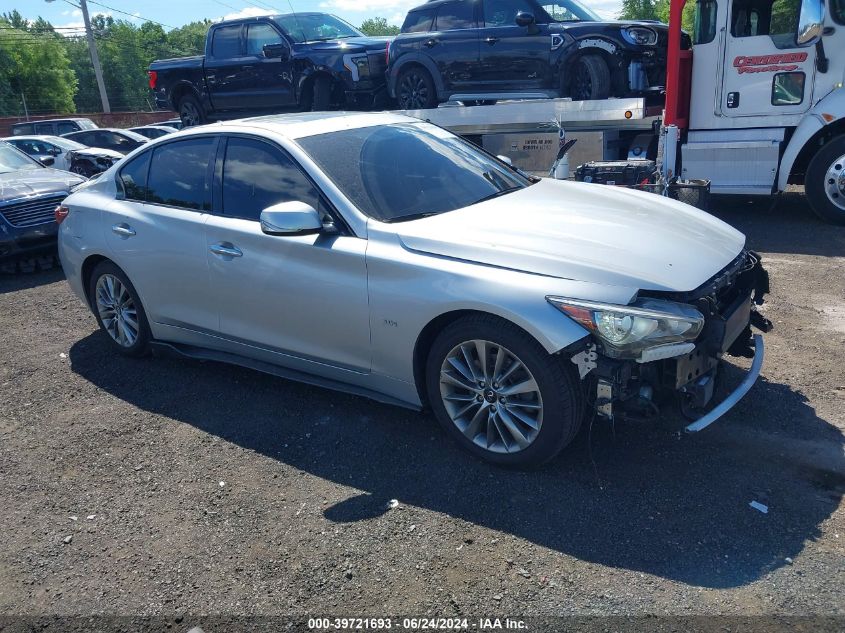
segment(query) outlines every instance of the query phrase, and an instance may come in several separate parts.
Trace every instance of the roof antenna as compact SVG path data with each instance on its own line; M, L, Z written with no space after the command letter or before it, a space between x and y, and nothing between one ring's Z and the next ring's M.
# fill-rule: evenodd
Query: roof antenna
M291 0L287 0L298 29L299 28L303 41L307 41L304 30L299 22L297 14L294 8Z

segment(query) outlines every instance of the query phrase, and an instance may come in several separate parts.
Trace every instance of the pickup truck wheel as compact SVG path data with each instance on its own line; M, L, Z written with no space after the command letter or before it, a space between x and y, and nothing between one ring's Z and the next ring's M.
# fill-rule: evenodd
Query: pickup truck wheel
M609 97L611 90L611 77L609 68L603 58L598 55L588 54L579 58L574 67L572 76L569 80L569 96L574 100L601 100Z
M438 420L450 436L466 450L489 462L509 467L535 467L550 460L573 439L581 423L584 397L574 371L558 358L548 354L535 339L511 323L490 315L474 315L457 320L441 332L432 345L426 364L426 388L429 401Z
M200 103L193 95L186 95L179 101L179 115L184 128L203 124L205 120Z
M401 109L422 109L438 107L437 96L433 80L427 70L417 66L413 66L400 72L397 82L397 101Z
M838 224L845 224L845 136L840 136L831 140L820 149L811 160L808 166L805 178L805 192L811 207L818 216L828 222Z
M318 76L313 79L312 86L311 111L329 111L331 103L332 82L331 78L324 76Z

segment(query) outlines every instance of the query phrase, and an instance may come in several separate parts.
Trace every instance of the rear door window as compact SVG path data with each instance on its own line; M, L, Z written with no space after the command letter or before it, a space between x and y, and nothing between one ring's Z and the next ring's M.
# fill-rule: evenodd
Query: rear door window
M57 131L59 135L69 133L77 130L78 128L76 124L72 122L59 122L57 125Z
M263 209L279 203L297 201L307 203L319 211L321 207L319 192L294 161L279 149L265 142L249 138L231 137L228 142L224 158L222 179L223 211L225 215L254 220L258 220Z
M52 135L54 132L54 123L46 123L44 124L36 124L35 128L36 130L36 134L45 135Z
M427 32L431 30L434 14L433 10L421 10L419 11L409 12L402 26L401 31L403 33Z
M148 151L139 156L131 161L122 168L119 173L119 181L122 186L125 199L145 202L147 195L147 181L151 154L153 153Z
M241 25L236 25L220 27L214 30L213 36L211 53L213 57L223 59L237 57L241 56L240 41Z
M476 28L476 24L474 14L474 4L469 2L456 2L451 4L443 5L438 10L435 29L439 31Z
M147 184L146 202L197 210L210 210L210 189L208 176L209 162L213 158L216 138L205 137L183 140L165 144L158 147L153 151Z

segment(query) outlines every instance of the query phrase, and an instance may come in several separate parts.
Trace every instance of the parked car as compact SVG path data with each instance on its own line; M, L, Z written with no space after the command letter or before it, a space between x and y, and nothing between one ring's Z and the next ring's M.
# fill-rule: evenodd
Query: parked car
M69 171L88 177L104 171L124 156L120 153L109 149L87 147L82 144L68 138L44 135L45 136L15 136L2 139L28 155L45 164L60 170ZM44 162L49 158L53 162Z
M137 127L129 128L129 131L139 134L149 139L154 139L177 131L177 128L161 125L147 125Z
M98 126L91 120L87 118L61 118L18 123L11 125L10 130L12 135L45 135L58 136L75 131L82 130L96 129Z
M180 118L172 118L174 119L169 119L160 123L160 125L163 125L174 128L178 130L182 129L183 124Z
M185 126L201 124L211 119L233 118L239 114L288 110L324 110L341 106L350 109L368 107L385 99L385 49L390 38L366 36L343 20L325 13L307 12L226 21L212 24L208 31L204 56L189 57L154 61L149 68L150 85L158 108L176 110Z
M31 271L38 267L47 268L53 265L56 246L56 229L55 210L60 203L75 187L84 182L85 178L70 173L49 168L7 143L0 141L0 272Z
M87 146L113 150L124 155L136 149L150 139L131 131L117 128L100 128L95 130L86 130L63 135L64 137L78 142Z
M429 405L445 429L468 451L498 464L531 465L547 461L571 441L590 407L607 416L646 411L668 393L701 407L708 403L722 353L751 354L750 322L761 323L754 306L768 289L759 257L745 249L745 236L725 223L686 204L641 192L529 177L437 126L392 113L307 113L206 126L153 141L64 202L60 211L60 255L70 287L91 308L114 350L135 357L155 348L190 357L224 361L413 408Z
M612 96L640 95L664 86L669 27L655 22L606 21L576 0L435 0L410 10L399 34L389 46L389 91L403 109L431 108L454 97L464 96L464 101L504 98L515 96L570 97L575 100L605 99ZM689 38L685 36L684 46L689 48Z

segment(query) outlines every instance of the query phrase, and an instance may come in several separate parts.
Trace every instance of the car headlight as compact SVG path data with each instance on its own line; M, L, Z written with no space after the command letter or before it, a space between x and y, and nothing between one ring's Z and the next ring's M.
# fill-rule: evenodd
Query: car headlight
M365 53L361 55L348 55L344 56L344 66L351 72L353 81L357 81L361 78L368 77L370 76L370 71L368 57Z
M620 358L638 358L643 350L657 346L695 340L704 326L704 316L690 305L655 299L642 298L629 305L606 304L552 296L548 296L547 301L597 336L608 356Z
M621 32L623 39L630 44L641 46L649 46L657 44L657 33L651 29L645 27L631 26L632 27L623 28Z

